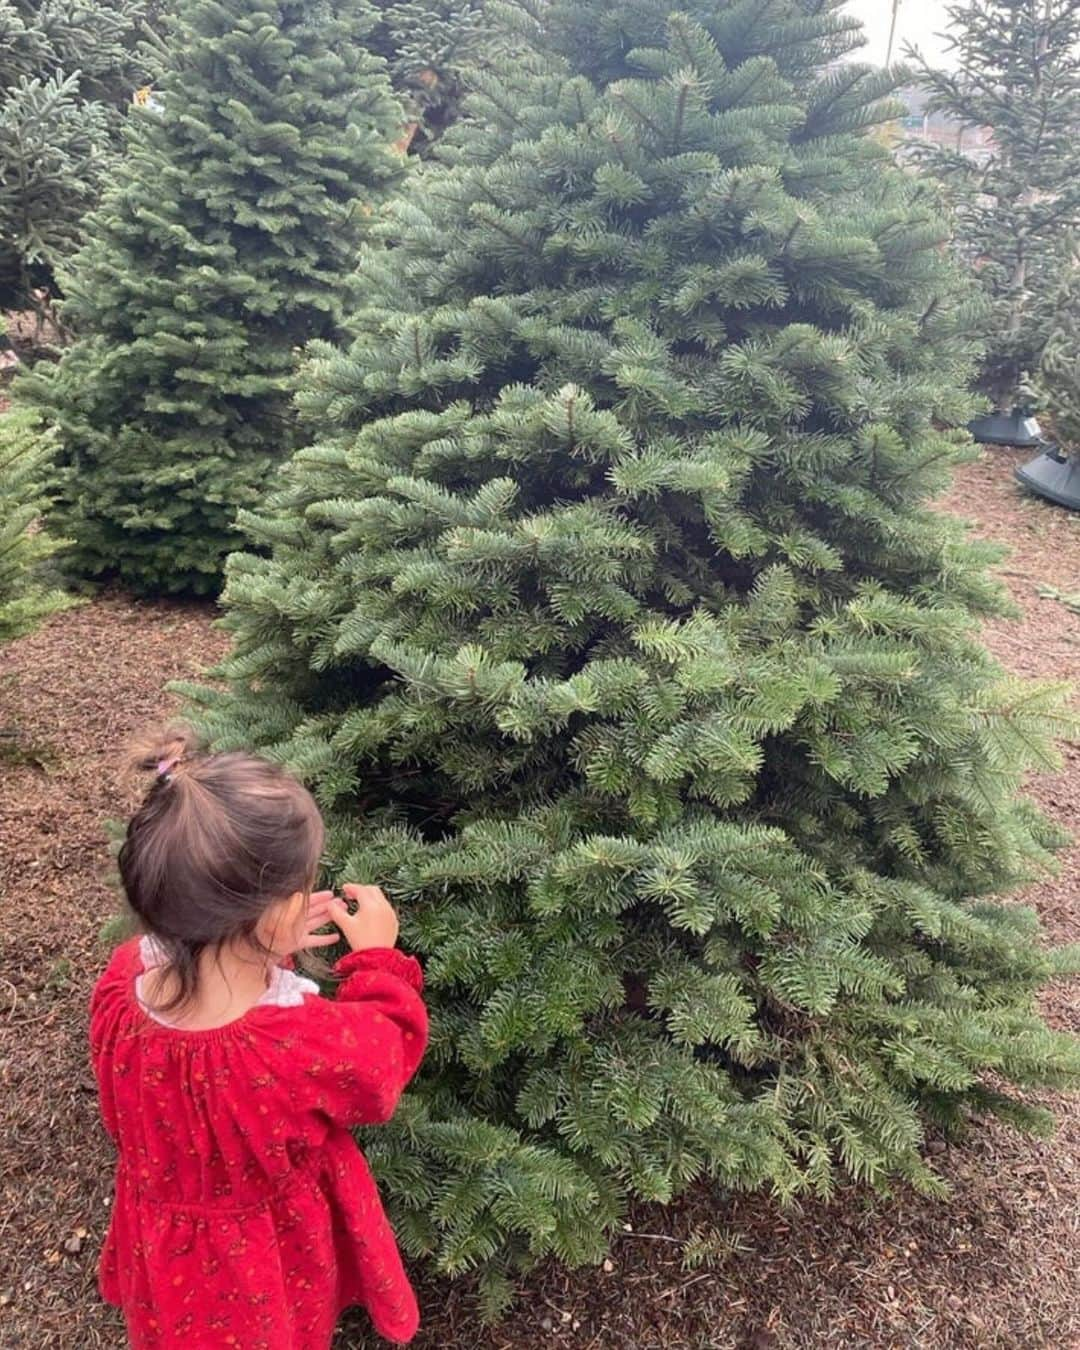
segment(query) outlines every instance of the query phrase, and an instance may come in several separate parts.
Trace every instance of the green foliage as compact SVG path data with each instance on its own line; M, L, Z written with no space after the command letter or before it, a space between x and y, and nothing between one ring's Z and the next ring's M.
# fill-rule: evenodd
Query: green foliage
M1066 1083L1080 1067L1075 1043L1040 1021L1034 994L1057 968L1029 914L990 898L1047 863L1054 832L1015 794L1026 769L1053 763L1052 737L1070 725L1058 691L1009 682L976 640L977 620L1002 608L987 547L929 507L963 453L970 361L968 293L946 255L937 197L893 165L867 132L895 112L882 73L833 62L859 35L838 4L728 0L671 16L661 4L558 1L507 14L527 51L482 79L469 127L447 135L448 168L429 171L364 257L352 347L317 346L300 394L317 436L286 468L266 506L242 517L252 548L231 558L224 600L235 643L222 688L191 691L218 746L258 745L302 774L326 810L334 874L383 883L403 908L405 943L424 958L433 1017L432 1047L415 1091L368 1145L406 1248L450 1272L483 1267L486 1299L498 1307L508 1271L550 1254L571 1263L597 1259L631 1196L667 1201L696 1177L779 1193L827 1192L844 1173L884 1189L894 1177L934 1194L944 1187L921 1153L927 1122L949 1130L983 1110L1043 1126L1007 1087Z
M1068 270L1057 296L1054 322L1042 356L1038 374L1037 392L1041 405L1049 412L1054 433L1065 451L1074 456L1080 453L1080 270L1075 261Z
M0 104L0 234L4 241L0 275L5 299L14 304L27 304L35 281L44 281L51 267L78 243L83 213L95 202L107 156L109 122L103 106L83 103L78 96L78 77L54 75L45 80L27 79L9 89Z
M941 179L956 210L956 245L963 262L975 271L987 300L980 328L987 349L980 382L998 406L1007 411L1018 398L1022 377L1037 370L1062 262L1061 242L1080 222L1080 144L1075 133L1080 123L1080 0L972 0L947 6L950 30L955 42L954 69L941 72L920 59L920 77L932 92L931 108L946 111L965 127L992 127L995 147L983 164L949 148L923 151L921 162Z
M494 37L479 0L374 0L379 20L367 39L371 49L386 59L393 84L416 128L411 138L411 148L425 154L449 125L458 118L465 91L465 71L485 60Z
M50 437L43 434L34 415L23 412L0 413L0 643L30 631L42 618L73 603L68 596L42 578L42 565L55 552L57 545L39 529L39 519L47 503L43 483L47 476L54 447Z
M32 304L34 287L52 285L54 268L79 241L83 217L95 202L116 161L115 152L121 126L120 112L151 62L138 41L146 0L0 0L0 303L23 307Z
M141 0L0 0L0 81L5 86L21 76L50 76L60 72L79 74L84 97L121 108L129 101L135 80L147 70L147 54L140 50L140 36L148 5Z
M696 1229L685 1242L682 1251L682 1263L685 1269L694 1270L703 1266L708 1267L718 1266L733 1258L749 1255L753 1250L737 1231L727 1231L711 1227Z
M55 368L39 365L20 390L59 429L62 478L55 520L75 541L69 564L90 578L113 575L142 591L215 591L223 557L236 541L233 524L237 507L257 503L268 476L296 442L290 406L296 350L310 339L336 334L339 288L355 261L355 246L373 205L401 174L401 159L389 148L402 119L380 63L361 44L372 15L359 1L184 0L170 31L168 64L151 106L131 112L128 156L90 224L89 241L66 272L64 318L80 335Z

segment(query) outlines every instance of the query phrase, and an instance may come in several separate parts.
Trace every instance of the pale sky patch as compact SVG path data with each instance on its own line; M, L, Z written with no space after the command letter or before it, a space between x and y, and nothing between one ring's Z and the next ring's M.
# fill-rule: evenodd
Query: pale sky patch
M906 45L910 43L920 48L924 55L933 62L951 66L953 62L940 35L946 31L948 24L945 0L900 0L893 60L901 59ZM891 0L848 0L846 9L864 23L868 45L852 56L856 59L882 65L886 57L892 8Z

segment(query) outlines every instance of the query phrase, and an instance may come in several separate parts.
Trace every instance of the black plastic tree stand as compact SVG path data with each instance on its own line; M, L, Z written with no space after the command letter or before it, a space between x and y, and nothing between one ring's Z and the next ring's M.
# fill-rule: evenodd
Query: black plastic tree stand
M1080 460L1065 455L1055 446L1048 446L1044 452L1026 465L1016 469L1015 476L1022 486L1032 492L1058 504L1074 510L1080 510Z
M977 443L1024 448L1034 448L1045 442L1036 418L1013 409L1011 413L995 412L976 418L968 424L968 428Z

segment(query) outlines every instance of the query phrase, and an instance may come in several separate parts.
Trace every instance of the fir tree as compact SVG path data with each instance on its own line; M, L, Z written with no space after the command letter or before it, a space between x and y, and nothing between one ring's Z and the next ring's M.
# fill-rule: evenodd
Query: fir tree
M141 40L149 34L145 26L148 0L2 0L0 7L0 34L3 38L0 68L5 85L22 75L47 78L58 73L79 74L83 96L119 110L129 103L135 82L154 62L141 47Z
M36 288L52 285L55 266L79 242L82 219L97 200L103 182L114 165L123 108L152 61L139 39L146 4L139 0L0 0L0 303L13 307L30 307Z
M1012 410L1025 374L1035 373L1046 336L1047 302L1056 289L1061 265L1061 242L1080 217L1080 0L972 0L947 7L955 69L936 70L920 57L921 77L932 93L931 109L944 110L965 127L990 126L995 146L985 164L945 147L922 153L921 162L944 181L956 210L956 242L964 262L976 272L988 301L981 326L986 348L980 383L1002 413Z
M1033 915L989 898L1047 860L1054 833L1015 793L1025 767L1052 762L1051 734L1066 724L1054 691L1009 682L976 640L975 622L1001 606L986 547L925 505L946 483L968 413L969 316L934 194L895 167L867 131L894 114L887 75L835 60L860 39L837 3L729 0L671 16L663 3L561 0L511 12L535 51L483 79L471 130L452 133L453 167L427 175L362 266L367 297L349 351L317 350L301 398L321 435L291 461L266 509L243 518L253 550L230 560L225 601L235 641L226 690L195 692L218 745L258 744L303 774L327 811L334 873L384 883L403 907L405 940L425 960L435 1033L424 1075L393 1123L368 1144L406 1246L450 1273L481 1265L491 1305L506 1295L506 1271L552 1252L569 1263L596 1259L630 1196L666 1201L703 1174L729 1186L827 1192L844 1173L883 1187L895 1176L936 1194L944 1187L922 1155L925 1132L989 1111L1034 1128L1047 1118L1008 1086L1063 1083L1080 1067L1074 1044L1037 1016L1035 990L1064 960L1039 948Z
M1042 357L1038 374L1037 391L1041 405L1049 413L1052 430L1063 451L1073 459L1080 457L1080 266L1075 258L1057 295L1054 321Z
M76 542L69 562L88 577L116 575L135 589L151 591L215 590L224 553L235 543L233 524L237 506L257 503L269 474L295 444L290 402L296 349L312 338L333 336L338 325L338 288L354 264L359 229L402 166L391 145L402 120L381 64L361 43L373 16L359 0L184 0L169 34L169 61L150 106L132 111L127 159L88 227L89 241L64 275L64 318L81 336L55 368L38 367L21 389L59 427L63 476L55 520Z
M78 77L54 75L46 79L25 79L7 91L0 104L0 297L10 307L31 307L34 291L50 283L55 264L78 245L83 215L97 200L102 174L109 161L109 121L101 105L83 102L78 95Z
M405 105L408 119L403 136L412 152L426 154L458 116L465 93L465 71L483 61L494 37L479 0L375 0L380 19L368 38L371 49L386 58L395 90Z
M72 604L72 600L42 577L42 565L56 550L57 545L39 527L40 517L47 504L43 483L47 477L53 446L31 413L9 412L0 415L0 643L29 632L42 618Z

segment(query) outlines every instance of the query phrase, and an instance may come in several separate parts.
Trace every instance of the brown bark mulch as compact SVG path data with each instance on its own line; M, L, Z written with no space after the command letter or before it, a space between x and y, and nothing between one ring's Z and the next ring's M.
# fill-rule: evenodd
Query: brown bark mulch
M1062 1123L1052 1141L1027 1140L993 1124L963 1148L938 1148L933 1161L954 1186L954 1199L940 1205L901 1193L887 1202L852 1187L832 1201L784 1211L762 1196L716 1197L701 1189L668 1211L645 1207L632 1214L603 1268L568 1273L548 1266L521 1283L519 1304L498 1328L480 1328L465 1285L421 1284L425 1321L419 1350L707 1350L743 1347L1007 1348L1080 1346L1080 1102L1051 1099ZM96 1296L93 1267L108 1215L111 1158L98 1118L85 1052L84 1002L104 955L98 930L115 909L105 822L122 817L131 802L120 751L129 734L172 709L163 685L209 667L225 646L207 607L144 603L109 594L52 620L40 631L0 651L0 733L0 786L0 1346L32 1350L77 1350L124 1345L119 1319ZM1010 480L1018 455L990 450L961 471L944 507L972 519L978 533L1012 547L1002 575L1025 616L988 625L987 641L1008 668L1023 675L1080 680L1080 615L1064 598L1080 592L1080 516L1023 496ZM1080 907L1074 898L1080 846L1064 854L1060 876L1031 887L1022 898L1039 909L1053 941L1080 940ZM1080 746L1068 746L1064 771L1035 781L1031 791L1054 816L1080 835ZM1052 1023L1080 1031L1080 1004L1075 987L1054 986L1044 1000ZM707 1233L720 1254L711 1266L684 1267L684 1244ZM351 1318L339 1336L339 1350L375 1347L360 1318Z

